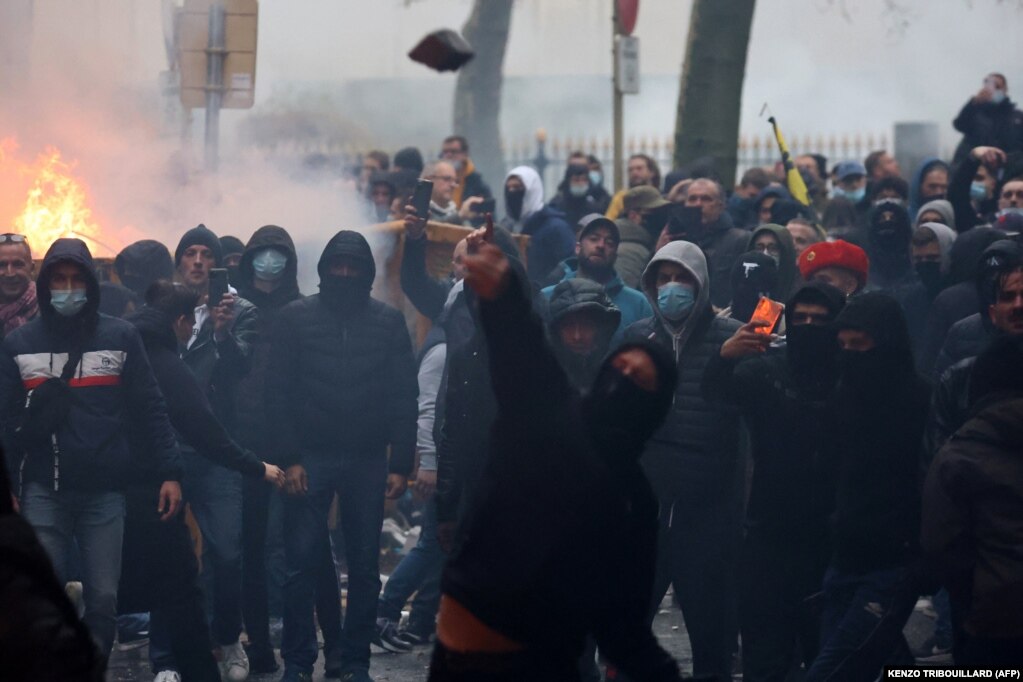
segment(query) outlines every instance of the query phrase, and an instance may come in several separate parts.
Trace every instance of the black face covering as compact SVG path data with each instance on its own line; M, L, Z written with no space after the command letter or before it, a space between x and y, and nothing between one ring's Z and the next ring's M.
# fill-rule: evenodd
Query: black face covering
M940 262L925 261L919 262L914 265L915 270L921 282L927 290L933 297L942 289L943 279Z
M321 279L320 288L321 295L325 302L332 307L343 309L350 309L363 305L368 301L370 288L362 278L331 276L325 276Z
M612 459L631 460L637 459L646 441L663 418L658 413L659 396L655 393L643 390L618 370L609 366L603 366L583 404L584 413L593 442L598 449Z
M865 351L842 350L840 355L841 373L842 381L859 393L879 395L888 391L893 382L904 376L905 370L896 354L881 348L875 348Z
M505 201L508 213L511 218L516 221L521 218L524 202L525 194L525 190L511 190L505 189Z
M786 352L788 360L800 384L810 388L829 389L837 378L839 350L836 332L828 325L803 324L789 327L786 334Z

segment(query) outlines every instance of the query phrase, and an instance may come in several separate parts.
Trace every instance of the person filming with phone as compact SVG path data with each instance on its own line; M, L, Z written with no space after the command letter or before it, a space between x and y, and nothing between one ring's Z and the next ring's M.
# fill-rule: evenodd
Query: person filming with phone
M957 165L968 156L972 149L979 146L992 146L1009 153L1023 150L1023 114L1008 97L1008 85L1005 76L999 73L990 73L984 79L982 88L967 101L953 122L955 129L964 135L954 154L953 165Z

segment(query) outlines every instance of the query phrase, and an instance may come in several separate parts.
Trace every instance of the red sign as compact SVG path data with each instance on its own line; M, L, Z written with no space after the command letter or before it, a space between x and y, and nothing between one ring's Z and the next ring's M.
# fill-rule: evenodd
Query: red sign
M615 0L617 4L618 24L618 29L621 34L627 35L631 35L635 28L636 22L638 18L639 0Z

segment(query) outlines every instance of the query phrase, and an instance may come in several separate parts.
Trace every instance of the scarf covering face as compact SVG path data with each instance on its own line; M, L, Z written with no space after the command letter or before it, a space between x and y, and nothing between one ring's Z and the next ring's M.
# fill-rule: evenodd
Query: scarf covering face
M36 293L36 286L35 282L29 282L27 289L18 299L9 303L0 304L0 320L3 326L3 332L5 336L38 315L39 311Z

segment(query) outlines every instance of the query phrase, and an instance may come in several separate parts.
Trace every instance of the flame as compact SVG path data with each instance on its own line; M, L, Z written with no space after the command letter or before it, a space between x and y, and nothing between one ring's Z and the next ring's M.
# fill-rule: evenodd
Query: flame
M14 210L15 216L11 222L11 231L25 235L32 248L42 253L58 238L75 237L85 241L94 255L113 256L119 248L104 241L104 234L94 216L87 185L75 174L75 164L66 162L57 148L48 147L30 164L21 163L16 159L17 144L12 138L0 140L0 169L17 172L0 173L0 176L16 174L23 188L27 181L23 206ZM8 196L3 203L16 203L21 206L21 200Z

